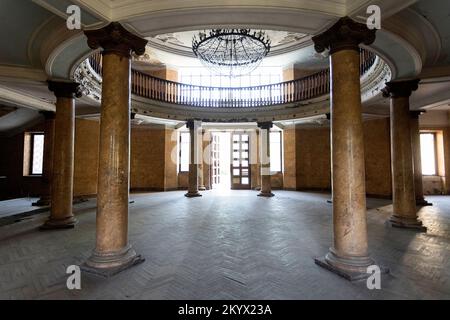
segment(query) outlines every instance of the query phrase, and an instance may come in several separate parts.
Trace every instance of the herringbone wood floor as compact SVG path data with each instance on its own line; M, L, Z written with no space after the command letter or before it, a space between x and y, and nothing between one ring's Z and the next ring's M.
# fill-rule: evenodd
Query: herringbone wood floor
M89 255L94 246L95 228L95 200L76 206L75 212L80 224L73 230L40 232L35 229L47 218L45 213L16 224L0 227L0 298L5 299L313 299L407 299L450 298L450 198L431 197L434 207L422 209L421 216L429 228L428 234L389 228L384 223L393 207L383 200L370 200L368 214L370 251L377 262L391 268L391 274L383 278L382 290L369 291L363 282L351 283L315 265L313 259L326 253L332 241L332 226L331 205L326 202L330 195L280 191L271 199L256 197L256 191L238 191L220 194L207 191L202 198L185 198L182 192L174 192L134 195L135 203L130 204L130 241L138 252L146 258L145 262L109 279L102 279L82 274L82 290L69 291L66 287L66 266L73 264L81 264Z

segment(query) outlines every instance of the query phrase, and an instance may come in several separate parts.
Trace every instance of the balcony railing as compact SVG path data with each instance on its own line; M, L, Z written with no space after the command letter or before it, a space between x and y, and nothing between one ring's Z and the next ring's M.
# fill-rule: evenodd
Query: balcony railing
M132 69L131 78L131 87L132 93L138 96L166 103L192 106L197 107L223 107L232 108L273 106L310 100L328 94L330 90L330 74L329 69L325 69L312 75L294 80L275 84L247 87L210 87L185 84L161 79ZM366 50L362 49L360 54L361 56L361 76L368 72L375 62L376 56L375 54ZM89 62L92 68L97 74L101 75L102 71L102 58L100 53L95 53L89 58Z

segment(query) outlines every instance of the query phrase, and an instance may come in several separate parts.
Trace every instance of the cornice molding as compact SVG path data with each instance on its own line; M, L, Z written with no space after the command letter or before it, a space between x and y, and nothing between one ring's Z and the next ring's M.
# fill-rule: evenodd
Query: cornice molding
M180 46L174 45L169 43L165 43L162 41L154 38L150 38L148 43L148 47L155 49L161 50L161 51L185 57L196 58L191 48ZM304 36L303 38L293 43L282 45L277 46L271 49L267 57L272 57L280 55L297 51L308 47L312 45L313 43L310 36Z
M401 38L416 50L420 57L422 64L426 64L431 65L437 62L441 54L442 44L439 33L436 29L428 20L418 13L411 9L406 9L383 21L383 28Z
M47 10L58 16L64 20L66 20L68 14L61 11L56 7L44 0L31 0L35 3ZM75 4L80 6L81 8L85 9L95 16L96 18L100 19L107 20L105 15L101 13L103 11L109 12L107 4L101 7L101 12L93 10L91 6L86 7L83 3L83 1L77 0L72 0ZM103 20L89 25L82 23L81 24L83 28L90 28L97 27L103 24ZM92 3L98 2L94 0Z
M5 78L13 78L23 80L42 81L46 81L47 77L46 73L43 70L17 66L0 65L0 77Z
M55 105L34 97L23 92L14 90L0 85L0 101L6 102L11 104L33 109L45 111L55 111Z
M42 62L45 67L45 71L49 77L52 75L53 64L60 54L69 46L75 42L79 41L80 38L85 37L81 30L75 31L68 30L65 25L62 25L51 34L48 37L46 42L44 42L41 48L41 58ZM72 62L68 61L69 65Z
M131 5L125 1L113 1L114 5L111 7L113 20L126 20L144 16L150 13L166 13L175 12L181 10L205 10L221 8L226 9L255 9L259 8L273 10L281 9L294 10L299 10L324 14L338 17L343 16L347 13L345 4L339 3L335 1L318 0L314 1L296 0L267 0L263 2L259 0L228 0L225 5L212 4L211 0L184 1L186 0L173 0L171 1L141 1Z

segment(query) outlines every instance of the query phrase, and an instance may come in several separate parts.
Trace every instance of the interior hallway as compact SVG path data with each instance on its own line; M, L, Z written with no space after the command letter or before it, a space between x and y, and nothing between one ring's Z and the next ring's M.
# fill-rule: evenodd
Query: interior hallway
M450 198L435 196L427 198L434 206L421 209L419 215L428 229L427 234L388 227L385 223L392 211L389 200L368 199L368 231L370 252L379 264L390 267L391 273L382 278L382 290L367 290L365 282L350 282L314 264L314 259L326 253L332 241L332 206L328 202L329 194L276 191L276 198L256 198L256 191L203 192L203 197L189 199L183 196L184 191L133 195L134 203L130 204L129 234L131 243L146 261L107 280L82 273L81 290L69 291L66 287L66 266L74 264L82 264L89 256L95 241L95 200L76 205L74 211L79 223L75 229L40 233L37 229L48 218L48 212L35 215L30 219L0 228L0 299L266 299L450 299Z

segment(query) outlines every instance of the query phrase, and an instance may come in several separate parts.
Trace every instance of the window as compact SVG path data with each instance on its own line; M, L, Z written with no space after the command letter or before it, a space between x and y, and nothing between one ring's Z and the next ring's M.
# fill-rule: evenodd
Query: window
M436 137L435 133L420 133L421 152L422 172L423 175L437 175L437 171L436 148Z
M190 140L190 136L189 132L182 132L180 133L179 146L179 172L188 172L189 170L189 158L190 144L189 146Z
M282 141L282 136L281 131L277 131L275 132L270 132L270 170L273 172L281 172L282 170L282 149L281 145Z
M265 85L279 83L282 81L282 69L279 67L260 67L256 69L248 75L233 77L222 75L217 75L212 73L207 69L203 67L188 67L179 69L179 82L192 85L220 88L241 88ZM215 89L207 92L208 97L202 97L199 88L195 87L182 87L181 90L182 95L186 95L196 99L207 98L214 100L219 100L236 99L240 100L261 98L261 99L279 96L281 95L281 85L279 89L264 90L258 91L240 90L234 91Z
M179 81L182 83L201 86L224 87L243 87L265 85L282 82L282 69L279 67L260 67L256 69L251 73L247 75L236 77L232 77L224 75L217 75L210 72L207 68L201 67L188 67L179 69Z
M31 133L26 133L24 143L24 176L43 175L43 164L44 142L44 134L40 132L33 132Z

